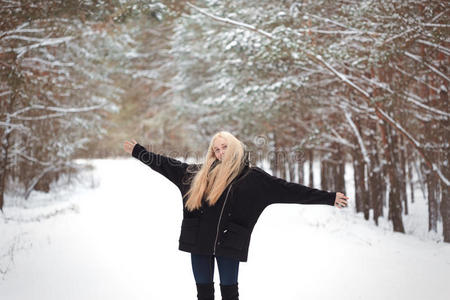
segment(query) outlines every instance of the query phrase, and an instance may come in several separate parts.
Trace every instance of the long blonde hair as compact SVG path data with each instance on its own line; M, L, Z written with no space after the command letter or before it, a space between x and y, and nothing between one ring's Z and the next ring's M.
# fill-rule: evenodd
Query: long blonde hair
M202 204L202 199L205 198L209 206L213 206L218 200L220 196L226 188L241 171L244 167L244 160L245 148L244 144L228 131L220 131L214 135L210 142L204 162L199 170L193 178L189 190L183 197L189 197L184 206L190 211L200 208ZM227 148L220 162L216 157L214 153L214 143L218 136L226 140Z

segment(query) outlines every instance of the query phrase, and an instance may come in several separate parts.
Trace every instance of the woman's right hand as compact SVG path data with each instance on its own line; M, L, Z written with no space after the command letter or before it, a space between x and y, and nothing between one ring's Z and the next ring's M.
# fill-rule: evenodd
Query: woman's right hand
M137 143L133 138L132 141L125 141L124 144L124 149L127 153L132 154L133 149L134 147Z

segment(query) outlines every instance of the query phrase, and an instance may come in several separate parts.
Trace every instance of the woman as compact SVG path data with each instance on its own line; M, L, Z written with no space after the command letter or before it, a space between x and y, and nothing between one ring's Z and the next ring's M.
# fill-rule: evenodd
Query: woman
M188 164L169 157L148 151L134 140L125 142L124 150L167 178L179 188L183 197L183 217L179 242L179 250L191 253L192 268L197 288L197 298L203 300L214 300L214 257L217 261L220 278L220 289L223 300L237 300L239 295L238 290L238 276L239 262L246 262L252 231L260 215L268 205L276 203L288 203L333 205L340 208L347 206L347 197L341 193L323 191L287 181L269 174L256 166L251 166L243 144L237 138L227 131L219 131L212 138L203 164Z

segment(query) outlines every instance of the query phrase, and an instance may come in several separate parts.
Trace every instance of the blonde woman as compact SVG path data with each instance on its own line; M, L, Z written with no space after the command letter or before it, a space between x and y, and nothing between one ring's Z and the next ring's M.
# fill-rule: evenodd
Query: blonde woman
M206 300L214 300L214 259L216 259L219 271L222 300L238 300L238 271L240 262L246 262L253 228L264 209L271 204L282 203L333 205L339 208L347 206L347 198L343 193L325 191L307 187L300 184L289 182L274 176L255 166L251 166L243 143L228 131L221 131L212 136L203 164L188 164L166 156L148 151L134 140L124 142L124 150L167 178L181 190L183 204L183 217L179 239L179 250L190 252L193 273L197 288L197 299Z

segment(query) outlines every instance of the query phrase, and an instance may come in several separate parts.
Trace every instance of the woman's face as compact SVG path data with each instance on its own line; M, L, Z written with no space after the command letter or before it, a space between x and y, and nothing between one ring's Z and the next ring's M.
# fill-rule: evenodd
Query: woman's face
M213 150L216 157L218 159L221 161L226 149L227 149L227 144L225 139L221 137L217 137L213 144Z

